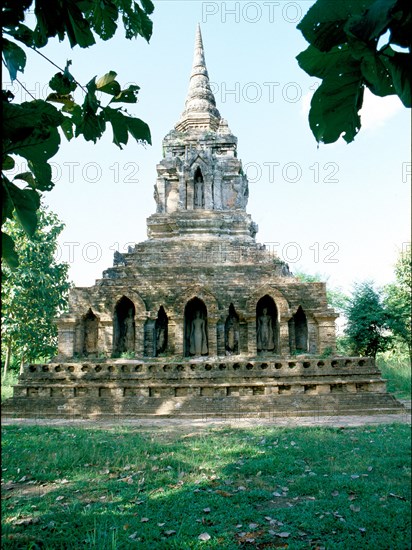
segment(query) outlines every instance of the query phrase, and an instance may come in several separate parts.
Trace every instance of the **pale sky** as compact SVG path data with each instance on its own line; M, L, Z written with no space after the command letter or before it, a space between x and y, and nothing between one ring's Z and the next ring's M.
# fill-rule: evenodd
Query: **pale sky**
M77 138L68 143L63 136L59 153L53 158L56 187L44 195L45 201L67 226L60 237L61 259L70 262L70 276L76 286L90 286L112 262L114 249L125 251L128 244L146 240L146 218L155 211L153 188L156 178L156 164L162 159L162 139L173 127L183 110L191 70L196 24L201 23L207 65L218 108L238 140L238 154L249 177L250 198L247 210L260 227L256 240L272 247L293 271L321 272L331 285L349 289L354 281L372 279L380 286L393 279L393 265L400 249L410 246L410 111L404 108L397 97L378 98L367 92L362 113L363 128L350 146L342 140L335 144L317 146L307 120L310 98L319 81L310 77L300 69L294 57L308 45L295 26L313 2L215 2L156 0L153 17L154 31L149 45L141 38L128 42L119 30L115 39L84 50L53 40L43 52L61 67L71 58L71 70L77 80L85 84L95 75L99 77L111 70L117 71L120 84L136 83L141 87L138 104L125 105L129 112L147 122L151 128L153 145L144 147L131 140L122 151L113 145L111 127L96 145ZM36 97L45 98L49 92L47 83L56 70L38 55L30 51L27 70L19 78ZM30 100L16 83L11 89L19 100Z

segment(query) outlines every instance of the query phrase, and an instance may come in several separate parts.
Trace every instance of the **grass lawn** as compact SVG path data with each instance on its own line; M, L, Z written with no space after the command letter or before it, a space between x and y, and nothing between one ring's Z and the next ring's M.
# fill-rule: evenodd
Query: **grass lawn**
M2 499L2 548L59 549L91 548L95 550L132 548L159 549L219 548L364 549L410 549L410 426L394 424L356 428L307 427L303 428L260 427L248 428L157 428L152 430L135 428L90 429L77 427L3 426Z

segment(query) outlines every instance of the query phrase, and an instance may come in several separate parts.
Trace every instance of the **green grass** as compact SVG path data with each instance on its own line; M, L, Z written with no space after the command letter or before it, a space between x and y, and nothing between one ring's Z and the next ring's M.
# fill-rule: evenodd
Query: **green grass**
M406 354L394 354L390 352L379 353L376 360L378 368L380 369L383 377L388 380L388 390L398 398L403 399L411 399L411 368L408 355Z
M139 429L135 428L92 429L71 427L7 426L3 427L3 509L2 548L80 549L84 548L97 550L139 548L150 549L229 548L250 548L401 549L410 548L410 427L396 424L357 428L302 428L256 427L252 429L204 428ZM197 538L207 532L211 538L203 543Z

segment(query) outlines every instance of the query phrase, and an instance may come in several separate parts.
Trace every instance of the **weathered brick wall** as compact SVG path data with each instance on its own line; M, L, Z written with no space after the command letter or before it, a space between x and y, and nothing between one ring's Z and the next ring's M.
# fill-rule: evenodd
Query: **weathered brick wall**
M138 245L132 253L125 255L125 265L109 268L93 287L72 289L70 300L70 312L59 320L59 355L66 358L82 354L82 318L90 308L99 319L98 353L111 356L113 343L113 317L116 304L123 295L129 298L135 306L136 341L135 356L151 355L152 346L150 339L151 329L162 305L169 319L168 355L183 356L183 332L185 307L189 300L196 296L203 301L207 308L209 355L224 355L225 351L221 331L229 312L229 305L233 304L240 322L239 345L242 352L256 355L256 303L265 295L272 297L278 310L280 341L280 354L290 354L288 322L299 307L303 308L308 322L309 344L308 352L320 354L328 348L335 349L335 312L327 307L325 283L303 283L292 277L285 266L259 245L242 246L247 251L225 262L216 256L222 253L222 249L236 249L236 243L222 242L176 242L173 238L171 242L147 241ZM215 264L209 258L221 260ZM189 255L193 248L198 254ZM203 261L197 259L203 255Z

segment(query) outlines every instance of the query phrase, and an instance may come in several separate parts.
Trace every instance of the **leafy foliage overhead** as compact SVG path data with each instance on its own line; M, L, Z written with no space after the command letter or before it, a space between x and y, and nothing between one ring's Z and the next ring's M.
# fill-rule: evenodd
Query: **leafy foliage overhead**
M328 144L337 141L342 134L347 143L352 142L362 126L359 111L362 107L365 85L376 95L382 96L397 94L405 107L411 107L412 99L411 45L412 37L412 3L407 0L317 0L304 17L297 27L311 45L297 56L299 66L310 75L323 80L313 96L309 116L310 127L317 141ZM378 40L389 32L387 43L381 46Z
M148 125L138 118L130 116L118 103L136 103L139 87L131 84L124 90L116 79L117 74L112 70L100 78L94 77L84 86L80 85L70 71L71 62L67 61L66 67L50 78L49 86L53 91L46 100L36 99L18 104L10 91L2 90L3 126L3 142L1 183L3 198L2 227L7 219L17 219L29 237L34 235L37 223L37 213L40 203L40 193L53 189L52 172L49 161L58 151L62 133L67 140L81 136L87 141L98 142L109 124L113 133L113 142L121 148L127 143L130 136L139 143L152 143ZM61 41L67 37L72 47L77 46L84 48L94 45L96 36L108 41L116 32L120 17L127 39L142 36L149 42L152 32L152 23L149 17L154 8L152 0L140 0L140 4L133 0L84 0L80 1L64 0L53 2L46 0L36 0L34 7L35 26L31 29L24 22L26 13L32 6L33 0L6 0L2 3L3 61L13 82L25 68L27 59L24 48L30 48L38 52L48 43L49 38L57 37ZM3 256L10 267L16 267L18 260L12 236L2 232ZM15 167L15 155L25 158L29 169L11 178L7 173ZM80 89L85 93L82 103L76 103L73 93ZM108 99L105 105L100 96Z

